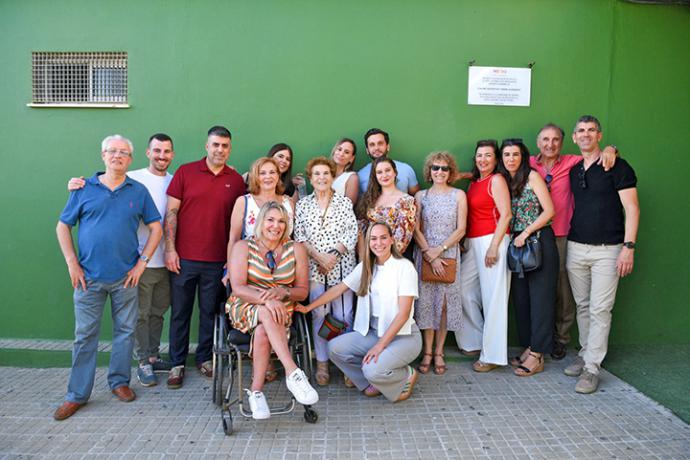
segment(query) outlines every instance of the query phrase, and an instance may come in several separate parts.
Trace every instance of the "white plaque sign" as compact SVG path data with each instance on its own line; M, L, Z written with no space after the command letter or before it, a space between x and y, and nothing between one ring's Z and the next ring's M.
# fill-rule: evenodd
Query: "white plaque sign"
M495 67L470 66L468 82L468 105L475 105L530 106L531 79L531 68Z

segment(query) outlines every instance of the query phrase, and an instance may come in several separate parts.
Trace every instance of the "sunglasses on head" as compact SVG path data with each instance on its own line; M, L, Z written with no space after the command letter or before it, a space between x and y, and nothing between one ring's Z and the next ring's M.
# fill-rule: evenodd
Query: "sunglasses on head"
M448 172L450 171L450 167L449 166L435 165L431 165L431 168L429 168L433 171L438 171L440 170L444 172Z

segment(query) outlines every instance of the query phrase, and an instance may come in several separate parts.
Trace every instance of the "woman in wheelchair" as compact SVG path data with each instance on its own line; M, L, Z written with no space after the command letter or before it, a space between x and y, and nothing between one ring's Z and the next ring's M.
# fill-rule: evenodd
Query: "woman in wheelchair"
M286 231L288 218L285 208L274 200L263 205L258 215L253 237L234 244L231 255L230 280L233 292L226 304L226 311L234 328L252 335L252 351L253 361L251 390L247 390L249 403L254 420L270 418L270 411L265 397L262 391L272 348L283 365L287 376L286 383L288 389L300 404L311 405L318 401L318 394L312 387L303 371L296 366L289 349L287 334L296 301L306 298L308 291L308 260L306 251L302 245L289 239Z
M401 256L395 245L390 227L385 222L377 222L370 225L366 234L365 243L368 250L364 253L362 262L339 284L331 288L308 305L297 305L296 310L305 313L331 301L350 288L359 297L354 322L354 331L339 336L328 342L329 357L366 396L373 397L382 394L392 402L403 401L409 398L418 377L417 371L409 365L420 353L422 344L420 332L413 319L413 305L418 293L417 273L411 262Z

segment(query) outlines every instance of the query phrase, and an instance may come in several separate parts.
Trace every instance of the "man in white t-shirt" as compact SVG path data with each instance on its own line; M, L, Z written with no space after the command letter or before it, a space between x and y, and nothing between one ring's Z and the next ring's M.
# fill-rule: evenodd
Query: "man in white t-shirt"
M153 386L158 383L155 372L169 371L171 367L170 363L161 359L159 355L160 341L165 313L170 305L170 290L169 273L165 264L165 247L162 241L149 259L142 256L146 263L146 268L139 281L138 288L139 312L134 335L135 340L134 353L139 363L136 375L143 386ZM157 133L150 137L146 153L149 163L148 167L127 172L128 176L144 185L151 196L160 215L165 216L167 204L166 192L173 176L167 171L174 157L173 141L167 134ZM137 233L140 253L148 237L148 228L141 221ZM73 178L68 186L70 190L83 187L85 180Z

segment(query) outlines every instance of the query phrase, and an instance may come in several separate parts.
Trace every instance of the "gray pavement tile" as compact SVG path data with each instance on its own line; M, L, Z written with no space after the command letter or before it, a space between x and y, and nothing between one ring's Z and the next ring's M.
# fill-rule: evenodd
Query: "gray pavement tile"
M450 362L446 376L422 375L411 400L392 405L383 398L364 398L356 390L344 388L340 374L335 371L332 385L318 389L322 400L316 405L320 420L314 425L303 422L301 405L293 413L258 422L240 417L236 405L232 408L235 433L228 437L222 432L220 412L210 399L211 381L189 368L182 390L170 390L164 385L144 389L134 380L132 384L139 398L133 403L123 404L111 396L106 381L106 369L98 368L92 400L72 418L63 422L52 421L52 412L60 404L70 370L0 368L0 458L140 458L343 459L352 458L497 459L690 458L690 426L609 373L603 373L601 391L587 397L573 392L575 380L561 374L566 363L548 363L545 373L523 379L516 378L508 368L482 374L471 372L471 361ZM290 400L283 379L265 387L271 405Z

